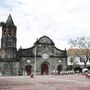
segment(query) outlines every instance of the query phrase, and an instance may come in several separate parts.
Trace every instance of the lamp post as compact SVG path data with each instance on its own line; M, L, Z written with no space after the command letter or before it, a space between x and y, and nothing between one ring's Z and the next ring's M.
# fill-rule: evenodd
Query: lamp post
M36 58L37 46L35 46L35 61L34 72L34 76L36 76Z
M34 76L36 76L36 67L37 55L37 46L40 46L41 47L40 43L39 45L36 45L35 48L35 61L34 72Z

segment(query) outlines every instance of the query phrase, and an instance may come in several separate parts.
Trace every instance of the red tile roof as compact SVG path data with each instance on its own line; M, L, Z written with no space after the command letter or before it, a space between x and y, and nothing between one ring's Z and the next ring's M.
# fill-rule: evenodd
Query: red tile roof
M75 48L71 48L67 50L68 57L69 56L75 56L79 55L82 56L86 55L86 54L90 56L90 50L88 49L81 49Z

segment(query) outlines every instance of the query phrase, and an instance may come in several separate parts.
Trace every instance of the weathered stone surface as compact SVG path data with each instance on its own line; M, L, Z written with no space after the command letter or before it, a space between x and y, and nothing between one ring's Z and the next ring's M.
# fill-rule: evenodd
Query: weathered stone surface
M16 29L17 29L15 25L10 14L4 26L2 26L2 36L1 41L0 58L0 72L3 73L1 74L6 76L15 75L28 75L37 73L35 74L39 75L48 74L52 74L53 71L57 71L57 69L59 74L61 70L65 70L67 65L67 51L65 50L61 50L57 48L56 48L54 43L49 37L45 36L41 37L38 41L38 38L37 40L31 48L22 49L21 47L17 52L17 50L16 43L17 45ZM28 59L31 62L27 62ZM60 61L62 62L59 62Z

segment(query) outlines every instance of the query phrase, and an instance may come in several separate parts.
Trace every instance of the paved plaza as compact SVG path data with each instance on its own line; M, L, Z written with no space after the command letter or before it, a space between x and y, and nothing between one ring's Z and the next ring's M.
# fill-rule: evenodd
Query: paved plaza
M90 79L86 78L84 75L80 74L75 74L73 75L58 75L60 76L56 75L50 75L36 76L32 78L29 76L20 76L14 77L16 76L9 77L11 76L4 77L0 77L0 90L90 90Z

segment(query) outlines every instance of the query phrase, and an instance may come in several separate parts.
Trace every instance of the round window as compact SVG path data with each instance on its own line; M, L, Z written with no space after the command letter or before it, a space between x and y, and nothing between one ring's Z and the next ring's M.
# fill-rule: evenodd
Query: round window
M46 53L45 52L42 56L42 58L46 60L47 59L49 58L49 55Z

